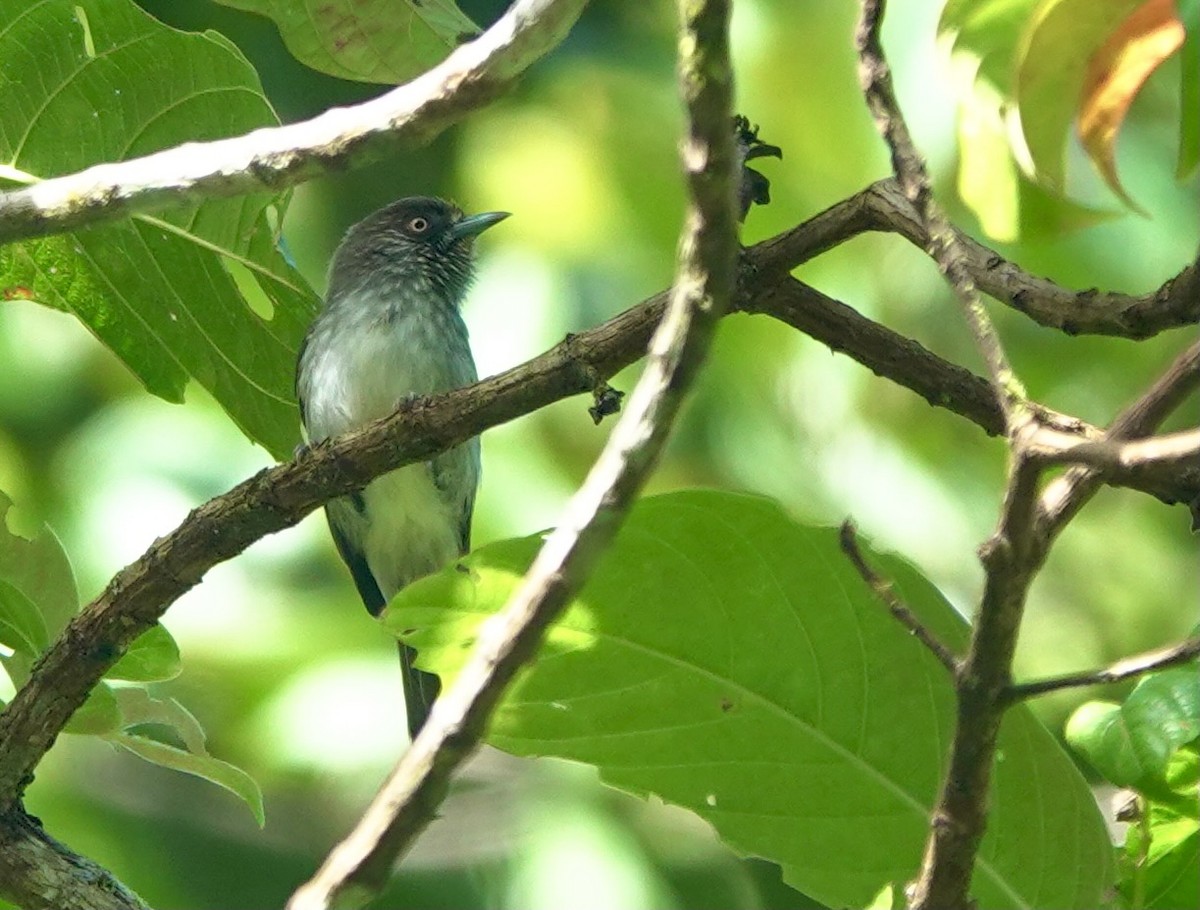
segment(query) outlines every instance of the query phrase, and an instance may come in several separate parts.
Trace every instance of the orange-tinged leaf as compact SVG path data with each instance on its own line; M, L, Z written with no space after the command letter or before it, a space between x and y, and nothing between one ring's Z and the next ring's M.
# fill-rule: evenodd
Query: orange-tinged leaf
M1014 90L1031 171L1042 185L1061 195L1065 190L1066 176L1065 150L1068 136L1077 117L1077 108L1091 57L1111 34L1114 27L1140 5L1139 0L1043 0L1030 20L1018 58Z
M1133 101L1151 74L1184 43L1185 31L1176 14L1174 0L1146 0L1126 18L1091 58L1081 97L1079 120L1079 130L1083 146L1111 189L1132 208L1142 211L1125 190L1117 173L1115 152L1117 136Z

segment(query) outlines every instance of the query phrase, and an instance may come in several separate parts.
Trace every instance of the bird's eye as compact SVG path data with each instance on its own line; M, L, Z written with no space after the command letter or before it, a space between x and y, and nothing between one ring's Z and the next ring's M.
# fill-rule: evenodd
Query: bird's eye
M410 219L407 226L410 231L414 233L424 233L429 227L429 222L426 218L418 216Z

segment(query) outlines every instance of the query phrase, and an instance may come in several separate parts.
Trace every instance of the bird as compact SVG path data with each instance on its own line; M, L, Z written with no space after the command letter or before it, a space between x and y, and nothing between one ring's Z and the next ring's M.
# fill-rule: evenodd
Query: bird
M305 336L297 357L296 386L304 437L310 446L389 414L405 401L476 383L477 371L460 307L475 275L475 237L510 215L495 210L467 216L455 205L438 197L416 196L395 200L349 228L331 259L324 304ZM362 490L330 501L325 508L330 534L367 610L376 617L399 590L469 551L473 510L481 471L480 444L476 437L427 461L408 465L374 479ZM413 648L399 642L409 734L414 739L425 722L439 690L438 677L416 668Z

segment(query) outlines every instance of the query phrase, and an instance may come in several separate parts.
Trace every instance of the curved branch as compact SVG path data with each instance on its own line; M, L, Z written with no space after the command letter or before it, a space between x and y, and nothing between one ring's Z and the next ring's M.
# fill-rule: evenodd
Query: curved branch
M125 162L97 165L75 174L48 179L29 187L0 194L0 243L64 232L89 224L113 221L133 213L161 209L204 198L237 195L291 186L330 172L363 165L403 146L422 145L475 109L506 92L526 68L560 43L588 0L519 0L493 25L474 40L455 49L445 61L410 82L366 103L330 110L302 123L258 130L243 136L208 142L186 144Z
M1200 320L1200 258L1148 294L1132 295L1096 290L1073 291L1050 280L1029 273L952 225L949 230L962 251L967 272L980 291L1024 314L1037 323L1070 334L1098 334L1142 340L1172 328L1195 326ZM930 239L914 205L907 199L894 178L887 178L830 207L804 224L802 232L789 231L767 242L775 247L781 263L792 269L854 236L869 232L895 233L925 251Z

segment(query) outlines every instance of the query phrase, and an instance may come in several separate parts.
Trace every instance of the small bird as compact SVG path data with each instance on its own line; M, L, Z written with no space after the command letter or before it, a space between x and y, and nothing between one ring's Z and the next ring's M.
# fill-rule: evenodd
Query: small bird
M505 211L467 215L443 199L410 196L393 202L350 228L333 256L324 307L309 330L298 355L296 387L306 439L312 444L388 415L409 398L434 394L476 382L477 373L460 307L474 274L474 240L478 234L509 216ZM426 462L406 466L375 479L361 491L327 503L326 513L332 537L368 611L377 616L395 592L468 551L473 508L480 475L480 441L473 439ZM438 678L414 667L415 651L400 643L409 734L416 737L438 692Z

